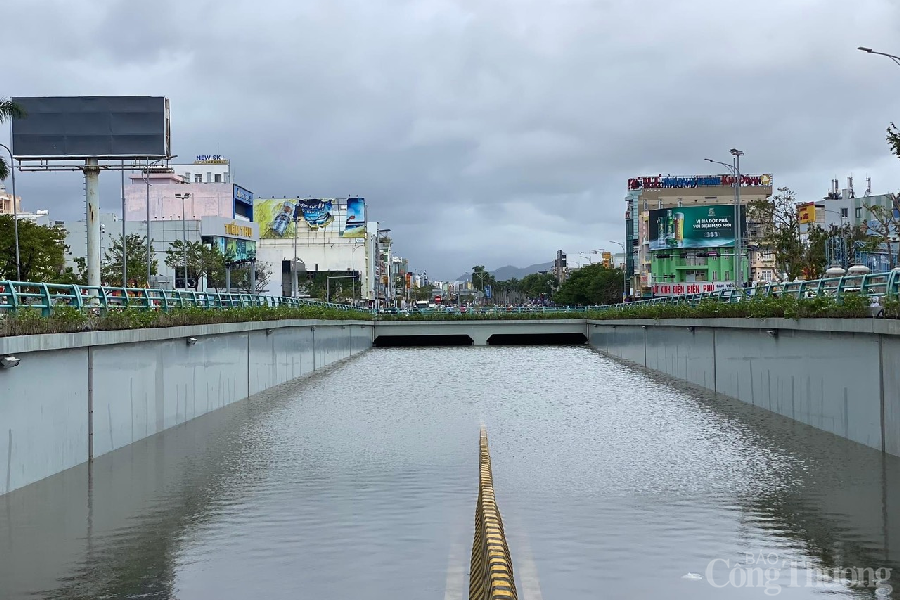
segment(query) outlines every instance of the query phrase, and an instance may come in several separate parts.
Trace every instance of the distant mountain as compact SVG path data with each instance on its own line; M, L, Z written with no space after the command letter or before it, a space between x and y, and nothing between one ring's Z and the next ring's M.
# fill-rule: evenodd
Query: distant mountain
M509 265L492 270L487 271L494 276L497 281L509 280L510 278L522 279L524 276L542 271L549 271L553 269L554 265L554 261L534 264L527 267L521 268ZM471 280L471 272L462 275L457 278L458 281L467 281Z

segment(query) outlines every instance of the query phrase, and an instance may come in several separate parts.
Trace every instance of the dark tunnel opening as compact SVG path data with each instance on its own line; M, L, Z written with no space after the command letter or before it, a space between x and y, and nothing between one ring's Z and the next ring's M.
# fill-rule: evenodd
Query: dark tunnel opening
M525 345L582 345L588 342L585 335L581 333L544 333L542 334L496 334L491 336L488 340L488 344L492 346Z
M374 343L374 347L409 347L470 346L473 344L473 340L467 335L381 335L375 338Z

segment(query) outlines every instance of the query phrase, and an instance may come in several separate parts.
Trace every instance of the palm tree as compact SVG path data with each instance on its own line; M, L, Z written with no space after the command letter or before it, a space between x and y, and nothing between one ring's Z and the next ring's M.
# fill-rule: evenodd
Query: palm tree
M7 98L0 98L0 124L4 123L7 119L21 118L25 116L25 112L21 107L11 100ZM0 155L0 181L4 180L9 176L11 165L8 165L4 158Z

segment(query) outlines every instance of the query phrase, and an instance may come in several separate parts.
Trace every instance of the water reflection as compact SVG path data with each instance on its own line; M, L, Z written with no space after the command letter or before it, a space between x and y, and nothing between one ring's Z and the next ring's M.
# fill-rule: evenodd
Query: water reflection
M607 359L586 348L488 348L377 349L323 373L216 412L96 460L89 485L87 468L82 466L0 498L0 597L99 598L346 598L444 597L463 591L475 496L478 424L485 423L490 431L495 482L523 598L540 590L544 597L764 597L763 588L710 586L706 565L720 558L712 583L726 582L734 564L744 568L759 554L816 566L899 566L889 541L900 539L898 460L744 404L708 396ZM856 594L844 585L780 588L780 597ZM785 566L771 584L790 586L791 569Z

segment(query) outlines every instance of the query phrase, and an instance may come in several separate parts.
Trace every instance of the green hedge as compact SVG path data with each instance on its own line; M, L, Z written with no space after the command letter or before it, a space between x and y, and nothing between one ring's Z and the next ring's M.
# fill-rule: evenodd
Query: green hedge
M111 310L106 314L98 314L69 307L55 307L51 316L44 317L38 309L23 309L0 318L0 337L7 336L49 333L65 333L197 325L280 320L285 319L364 320L371 320L371 314L360 311L350 311L318 306L298 307L248 307L221 309L208 309L196 307L172 309L168 312L133 309Z
M441 321L496 320L574 319L585 318L596 320L700 318L770 318L777 317L794 319L807 318L866 318L871 316L868 297L848 293L840 301L832 297L817 297L806 299L799 299L792 297L754 297L744 302L728 303L709 298L700 301L698 305L679 304L665 305L635 304L620 308L579 312L485 313L436 313L401 315L379 315L378 320L391 321ZM886 318L900 318L900 303L896 300L887 300L884 306Z

